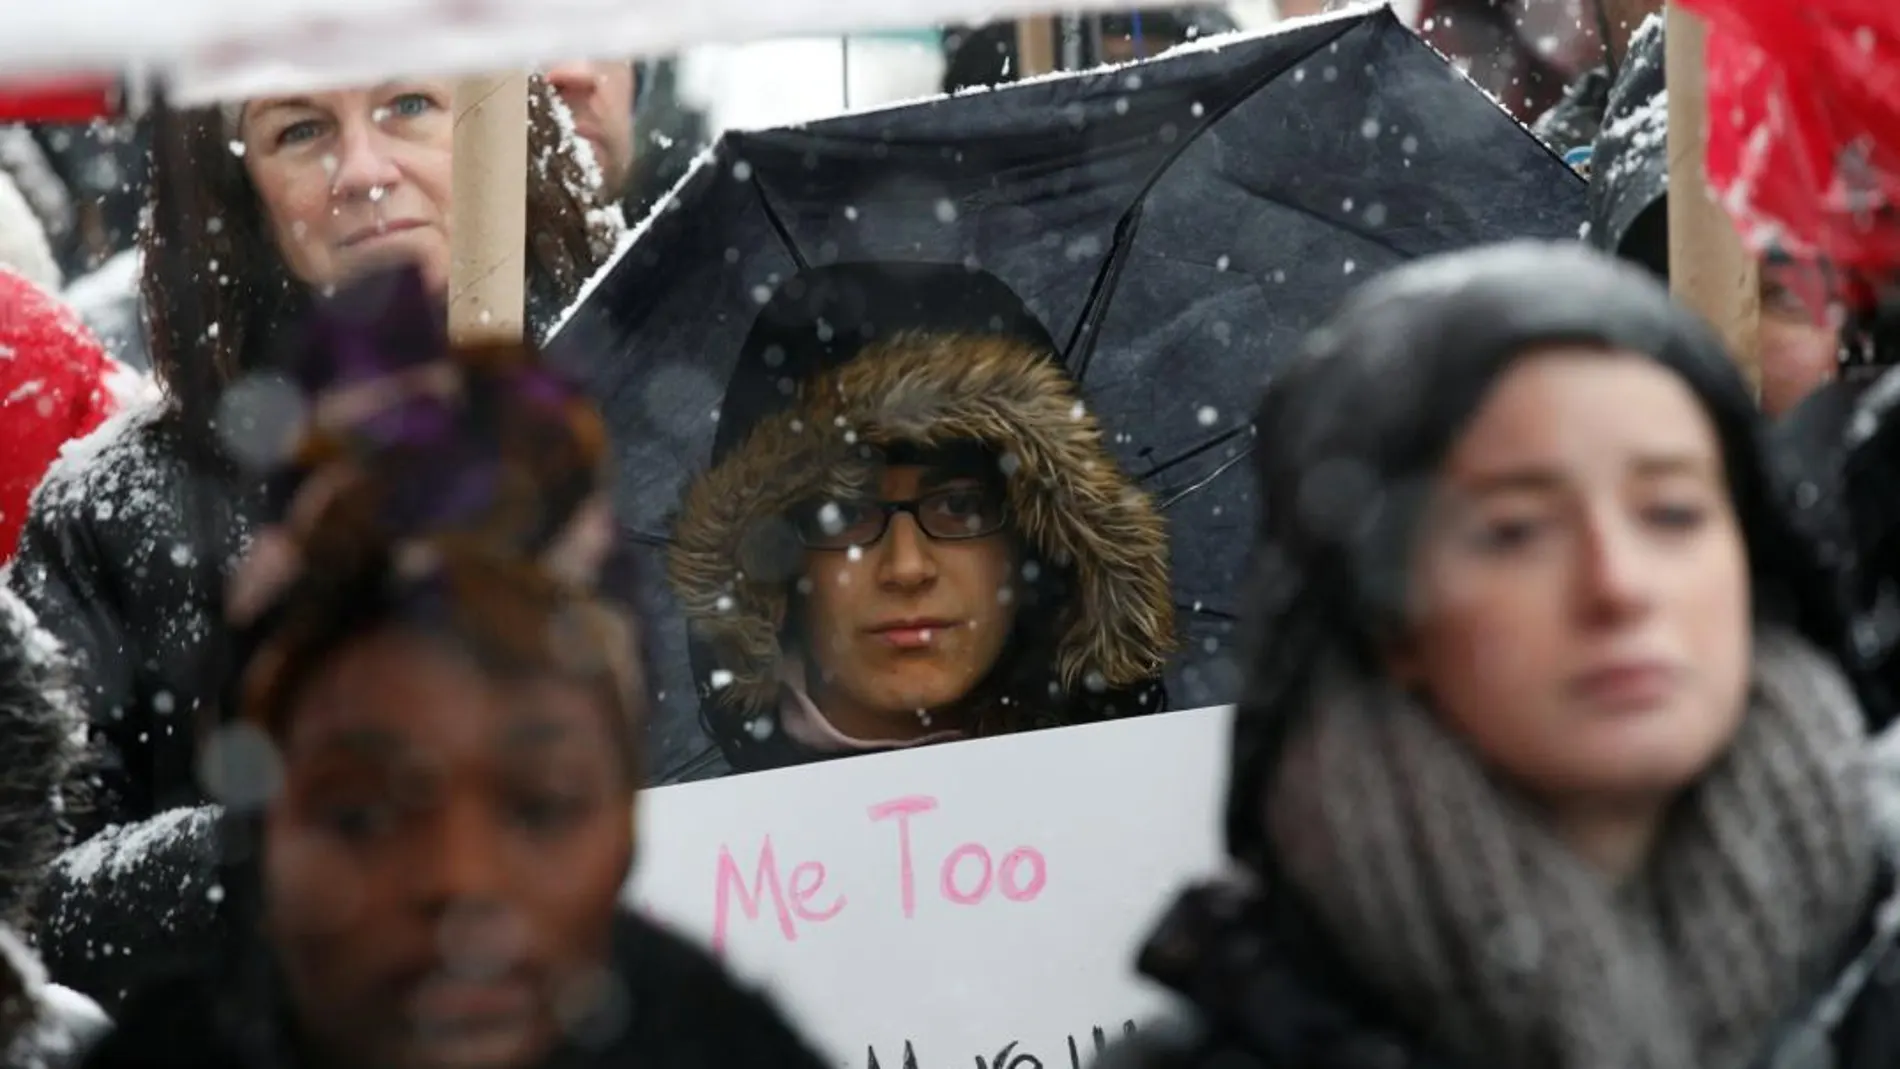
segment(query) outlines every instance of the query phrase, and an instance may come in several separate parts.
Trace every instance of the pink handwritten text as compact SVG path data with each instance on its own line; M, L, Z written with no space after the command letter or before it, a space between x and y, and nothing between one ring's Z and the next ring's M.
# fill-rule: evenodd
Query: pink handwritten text
M799 925L818 925L832 920L845 911L849 900L845 894L826 890L827 868L821 861L805 860L791 868L789 877L783 877L770 835L763 838L749 881L729 846L721 846L715 875L713 949L722 953L729 937L735 907L748 920L757 922L768 908L781 936L789 943L799 940ZM1034 902L1049 885L1048 863L1042 852L1030 846L1015 846L998 856L985 844L964 841L935 861L937 895L942 901L958 907L975 907L998 895L1008 903ZM905 919L917 916L920 852L912 827L917 818L941 808L936 797L912 794L869 806L868 817L873 824L894 823L899 907Z

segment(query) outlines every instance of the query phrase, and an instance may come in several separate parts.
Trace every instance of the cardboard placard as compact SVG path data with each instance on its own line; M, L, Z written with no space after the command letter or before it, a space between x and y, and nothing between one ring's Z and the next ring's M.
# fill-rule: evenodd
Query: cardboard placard
M459 344L521 340L525 321L525 252L528 114L526 73L514 72L485 77L471 77L457 82L454 91L453 228L448 302L449 336Z
M1758 262L1746 248L1727 211L1718 203L1706 180L1707 96L1703 22L1676 2L1667 6L1666 66L1669 72L1668 129L1669 200L1668 211L1670 281L1674 296L1713 325L1750 382L1758 386L1761 378L1758 348L1760 301Z
M907 1069L1080 1069L1129 1028L1168 1009L1167 993L1136 976L1132 963L1142 941L1184 884L1216 873L1226 860L1219 843L1231 709L1216 708L883 754L654 790L641 795L639 869L629 892L648 914L713 948L741 978L763 985L812 1041L841 1066Z

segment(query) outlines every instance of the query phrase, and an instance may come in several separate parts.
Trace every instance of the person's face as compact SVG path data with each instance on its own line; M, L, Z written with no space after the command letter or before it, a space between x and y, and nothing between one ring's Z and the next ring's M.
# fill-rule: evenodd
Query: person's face
M1762 268L1762 295L1757 340L1761 374L1761 401L1764 412L1771 416L1783 415L1838 373L1839 327L1833 320L1840 314L1833 307L1819 317L1777 276L1772 267Z
M244 165L257 191L275 243L293 277L313 287L334 286L371 268L394 262L416 263L433 292L445 292L448 280L452 177L451 87L446 82L400 82L371 88L251 100L243 108L240 125Z
M1694 780L1726 746L1742 717L1751 655L1750 583L1744 547L1713 425L1688 387L1669 371L1640 355L1583 349L1552 349L1524 356L1502 377L1448 457L1413 551L1407 626L1393 659L1398 680L1423 690L1435 709L1492 767L1552 807L1655 805Z
M628 61L568 62L549 69L545 76L572 112L577 133L589 142L603 175L603 200L619 195L631 170L634 156L634 70Z
M909 513L898 513L875 543L851 549L808 550L806 560L803 631L815 672L812 692L821 711L843 730L878 730L896 737L921 734L932 728L920 716L964 699L997 662L1014 623L1016 554L1011 537L1002 531L974 539L932 539ZM955 524L997 498L976 479L913 465L884 468L877 494L884 501L928 499L919 506L940 514L932 524Z
M348 646L312 680L295 703L284 745L285 791L268 811L264 855L265 930L281 964L300 1028L330 1061L384 1069L504 1069L534 1064L550 1050L573 1011L603 983L612 915L632 858L634 793L605 703L592 688L553 679L498 684L445 645L413 634L386 630Z

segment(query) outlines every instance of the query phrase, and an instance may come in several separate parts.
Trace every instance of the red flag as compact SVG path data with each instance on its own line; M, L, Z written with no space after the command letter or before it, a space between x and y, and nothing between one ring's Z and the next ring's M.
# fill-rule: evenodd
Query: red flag
M118 78L94 76L70 76L16 81L0 80L0 123L29 122L70 123L115 118L121 114L122 94Z
M1709 179L1750 245L1758 250L1774 247L1800 260L1827 262L1848 282L1850 300L1864 301L1868 283L1900 274L1900 5L1891 0L1683 0L1709 21L1707 49L1709 137L1706 159Z

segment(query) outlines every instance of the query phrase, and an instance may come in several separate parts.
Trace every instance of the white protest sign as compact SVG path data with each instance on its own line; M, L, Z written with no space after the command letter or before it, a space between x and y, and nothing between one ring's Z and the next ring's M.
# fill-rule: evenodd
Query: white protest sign
M1166 994L1133 972L1138 946L1185 883L1218 872L1224 861L1219 835L1231 712L1223 707L870 756L654 790L641 794L639 867L631 892L649 914L718 951L739 976L766 987L808 1036L841 1066L930 1069L976 1065L981 1069L1068 1069L1090 1065L1099 1045L1168 1007Z

